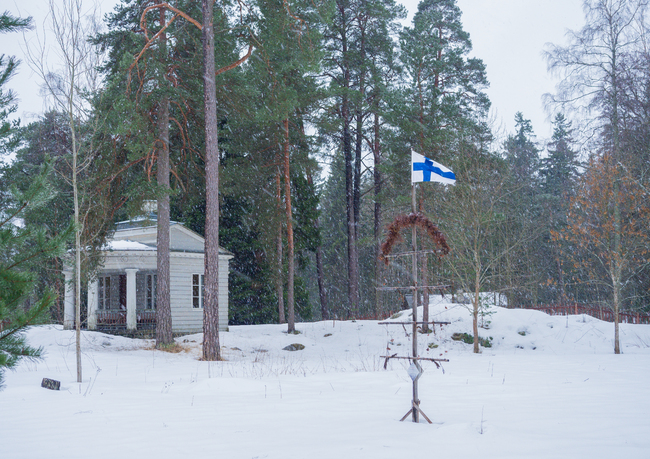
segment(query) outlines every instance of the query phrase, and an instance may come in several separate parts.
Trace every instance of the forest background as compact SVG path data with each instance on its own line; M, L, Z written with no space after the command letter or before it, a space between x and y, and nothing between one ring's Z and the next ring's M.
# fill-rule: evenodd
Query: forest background
M409 260L396 258L387 266L378 259L387 224L410 211L409 153L412 149L453 169L459 181L454 188L429 183L419 187L417 208L444 232L452 252L443 259L431 254L420 266L421 283L470 293L475 312L481 309L478 292L493 291L510 307L576 302L622 310L647 310L650 296L648 179L650 135L650 60L646 1L589 0L584 3L585 27L567 35L567 44L546 47L547 64L562 80L556 93L546 98L553 121L552 139L544 145L536 141L532 124L521 112L515 116L515 130L501 138L490 121L485 65L471 54L472 45L455 0L424 0L408 26L401 26L406 10L390 0L274 1L215 3L215 46L216 74L220 168L220 245L234 253L230 278L230 324L282 322L294 294L296 320L384 316L402 306L405 297L398 291L381 291L378 287L410 285ZM155 8L143 16L146 7L160 2L121 1L100 23L88 23L89 55L98 60L77 92L79 108L71 118L61 110L52 110L25 126L9 121L16 102L3 91L1 154L16 156L0 170L0 208L8 209L44 175L57 198L47 206L23 215L23 227L44 229L50 236L68 236L74 208L70 177L78 176L82 236L84 280L92 277L98 262L96 253L119 221L140 215L144 201L170 198L170 218L203 235L205 227L205 152L201 32L186 18L201 18L200 4L181 1L168 3L186 16ZM30 297L39 298L51 287L60 297L49 305L51 320L62 321L62 259L54 257L29 268L39 276ZM169 187L156 179L163 138L168 140L170 164ZM55 95L65 77L53 69L42 73ZM82 169L72 175L72 152L80 153Z

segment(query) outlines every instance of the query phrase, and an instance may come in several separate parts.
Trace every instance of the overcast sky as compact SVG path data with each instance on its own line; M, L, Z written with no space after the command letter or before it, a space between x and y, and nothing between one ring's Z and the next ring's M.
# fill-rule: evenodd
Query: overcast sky
M547 73L546 64L541 54L546 43L564 44L566 29L578 30L583 26L582 0L456 0L463 13L462 21L465 29L470 35L474 47L473 56L482 59L486 65L490 87L487 92L492 102L493 115L502 134L512 132L514 128L514 114L520 110L531 122L539 140L547 139L551 133L549 118L543 107L541 97L545 93L554 91L556 81ZM23 35L18 33L0 35L0 54L15 55L23 61L18 73L7 85L19 95L18 114L24 123L35 119L43 110L43 104L39 94L39 81L27 65L23 56ZM47 2L43 0L4 0L2 9L23 17L32 15L37 28L41 30L47 9ZM99 2L104 13L111 10L117 0L104 0ZM403 1L412 14L417 8L418 0ZM26 39L33 39L35 32L26 32Z

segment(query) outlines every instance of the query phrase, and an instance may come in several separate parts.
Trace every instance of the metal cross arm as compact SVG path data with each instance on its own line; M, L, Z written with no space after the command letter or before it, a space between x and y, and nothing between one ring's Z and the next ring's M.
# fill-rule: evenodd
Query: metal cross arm
M394 324L403 325L411 325L414 323L420 325L424 324L441 325L447 325L451 324L451 322L443 321L444 322L432 321L427 321L405 322L398 322L392 321L390 322L380 322L377 324L382 325L390 325Z
M447 285L439 285L437 286L403 286L381 287L376 287L376 290L381 291L404 290L413 290L417 288L418 290L422 289L437 290L444 290L450 287Z

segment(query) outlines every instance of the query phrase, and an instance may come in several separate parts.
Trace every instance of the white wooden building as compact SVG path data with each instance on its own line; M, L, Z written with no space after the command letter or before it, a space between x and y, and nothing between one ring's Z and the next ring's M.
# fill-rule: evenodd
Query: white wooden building
M156 289L156 249L157 229L154 213L152 216L119 223L103 254L103 266L88 286L87 329L119 330L124 329L129 332L155 327ZM203 325L204 238L177 222L170 222L170 298L173 333L184 334L202 332ZM219 260L219 330L226 330L228 325L228 284L229 260L234 256L220 247ZM72 269L64 271L66 281L64 308L64 328L71 329L74 325L74 290Z

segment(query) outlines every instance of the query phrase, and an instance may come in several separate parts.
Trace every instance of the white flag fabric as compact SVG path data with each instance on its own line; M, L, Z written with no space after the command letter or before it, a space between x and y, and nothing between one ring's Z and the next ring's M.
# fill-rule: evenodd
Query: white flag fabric
M411 179L412 183L421 182L438 182L455 186L456 180L455 174L451 170L440 164L432 160L412 151Z

